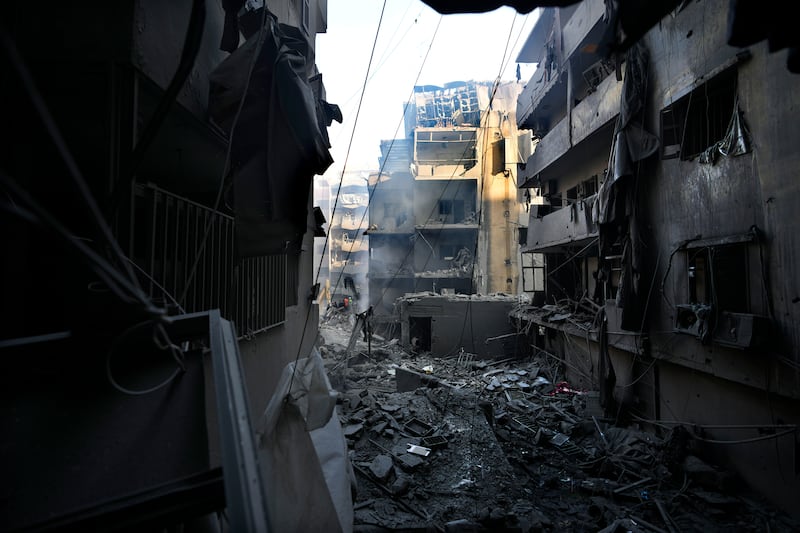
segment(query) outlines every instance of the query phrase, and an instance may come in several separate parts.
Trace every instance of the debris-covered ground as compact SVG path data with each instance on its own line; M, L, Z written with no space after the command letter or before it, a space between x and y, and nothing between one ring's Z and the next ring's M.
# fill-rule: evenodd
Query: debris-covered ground
M800 525L749 491L735 476L697 457L690 433L679 425L657 436L634 427L613 427L605 420L595 393L570 389L556 366L535 357L487 361L463 353L444 359L404 352L396 343L375 335L368 347L360 330L353 334L354 320L336 316L320 327L321 350L332 385L340 392L339 412L359 485L354 506L356 531L601 531L605 532L764 531L799 531Z

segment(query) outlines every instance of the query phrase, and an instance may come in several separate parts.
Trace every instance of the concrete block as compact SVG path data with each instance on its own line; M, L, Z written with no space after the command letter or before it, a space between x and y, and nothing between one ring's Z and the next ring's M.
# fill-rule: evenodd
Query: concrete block
M375 457L368 467L374 477L382 482L386 482L389 478L393 471L393 462L390 456L382 454Z

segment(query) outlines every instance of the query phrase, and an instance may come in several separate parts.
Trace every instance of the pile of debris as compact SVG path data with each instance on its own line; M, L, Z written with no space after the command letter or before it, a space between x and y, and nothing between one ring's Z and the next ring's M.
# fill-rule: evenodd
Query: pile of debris
M325 343L321 348L330 379L340 393L338 411L351 452L351 461L359 479L354 511L356 531L626 531L657 532L700 531L787 531L800 529L800 525L747 491L734 475L697 457L691 432L679 425L661 436L633 427L615 427L604 417L595 392L575 389L563 381L556 361L534 358L484 361L462 352L448 359L405 353L394 341L372 340L371 349L347 330L328 325L320 329Z
M578 301L567 299L561 300L553 304L546 304L541 306L521 305L513 312L515 316L526 319L529 323L541 323L568 324L585 331L598 330L598 318L601 307L585 296Z

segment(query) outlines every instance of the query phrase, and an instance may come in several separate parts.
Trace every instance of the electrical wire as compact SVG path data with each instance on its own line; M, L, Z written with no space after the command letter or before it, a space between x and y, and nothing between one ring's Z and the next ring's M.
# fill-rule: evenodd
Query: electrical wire
M152 302L146 297L138 287L133 285L127 278L81 240L67 231L66 227L62 224L13 179L0 169L0 183L8 189L18 200L26 205L28 209L17 204L2 204L4 209L30 222L36 222L53 233L61 240L68 244L68 249L76 252L118 298L125 303L139 306L149 313L155 316L163 315L163 310L153 306Z
M127 275L129 284L140 293L139 299L146 298L139 287L137 279L133 271L125 260L126 258L105 220L67 144L34 81L18 50L14 41L7 32L4 26L0 24L0 39L6 52L24 87L28 96L53 143L67 168L69 174L86 204L92 220L104 242L116 256Z
M167 297L175 304L178 310L182 314L186 314L186 311L170 292L160 284L158 283L156 279L141 267L132 260L128 258L126 258L132 265L154 285Z
M384 0L379 19L368 63L359 104L354 121L354 125L343 166L339 184L331 216L332 221L334 218L340 195L346 169L355 134L357 124L361 109L378 38L382 26L387 0ZM313 306L308 304L303 327L300 338L289 384L287 390L291 390L307 329L310 317L310 313ZM330 232L327 233L325 239L315 280L316 285L318 282L322 264L330 238Z
M179 92L192 70L201 45L206 17L206 9L205 0L193 0L191 12L179 63L174 75L142 133L130 157L130 164L125 177L129 180L133 179L144 158L144 155L154 140L169 111L173 105Z
M232 147L235 139L235 135L241 113L248 94L253 75L253 72L265 40L266 32L265 28L268 18L268 10L265 4L261 9L261 21L254 48L241 98L232 122L226 150L225 161L213 208L214 212L218 211L221 201L231 163ZM214 221L214 217L209 217L205 225L204 234L198 247L195 252L195 258L184 284L184 288L178 300L179 305L184 302L191 284L196 273L201 257L204 252L210 231Z
M412 86L411 92L405 104L403 113L395 130L395 138L404 121L404 118L414 93L414 88L417 84L439 30L443 17L440 16L428 49L419 68L414 84ZM402 269L414 246L410 246L408 252L390 281L385 287L380 300L381 301L396 277ZM364 220L369 209L369 204L374 196L376 190L381 181L377 179L371 190L368 194L369 199L367 208L363 214L359 223L359 229L363 226ZM322 263L324 259L325 248L324 246L320 261L315 282L319 282L318 281ZM331 292L334 293L338 287L344 273L342 270ZM382 174L389 157L386 157L378 173L378 177ZM345 258L344 263L348 261L354 245L352 244ZM391 153L395 139L393 138L389 146L388 153Z
M756 424L744 425L714 425L696 424L684 421L670 420L653 420L633 415L633 418L641 422L660 426L666 428L672 425L685 426L691 428L698 428L706 430L714 429L723 430L749 430L782 429L783 431L772 433L751 438L727 440L713 439L702 437L693 432L691 433L693 438L700 441L715 444L731 445L753 443L773 439L793 433L797 433L797 426L789 424L768 424L760 425Z
M123 331L120 335L116 336L106 355L105 365L106 377L113 388L122 393L128 395L137 396L146 395L157 391L167 386L182 373L185 372L185 366L182 359L182 352L180 348L170 342L165 332L161 323L148 320L133 325ZM176 363L176 368L165 380L154 386L145 389L137 390L128 388L123 386L114 378L111 366L112 357L119 348L122 343L127 340L130 335L142 328L149 325L154 325L153 342L155 346L162 350L169 350ZM165 336L163 340L158 340L158 335Z

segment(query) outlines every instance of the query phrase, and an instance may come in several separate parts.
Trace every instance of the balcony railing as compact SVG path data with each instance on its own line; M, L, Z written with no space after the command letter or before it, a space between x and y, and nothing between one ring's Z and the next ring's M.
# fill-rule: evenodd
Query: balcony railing
M529 222L528 230L527 251L556 251L554 248L578 241L596 237L598 229L592 218L592 209L597 195L593 195L585 199L579 200L569 206L560 209L541 218L537 218L532 215Z
M234 226L232 217L168 192L150 184L138 184L134 197L131 225L132 251L131 256L146 278L142 286L154 298L162 300L166 305L178 305L188 313L218 308L223 316L234 322L240 335L252 334L282 323L285 319L285 306L295 304L297 291L296 268L290 268L291 259L285 255L247 258L237 262L234 253Z

